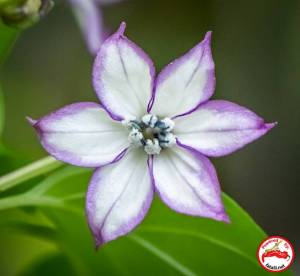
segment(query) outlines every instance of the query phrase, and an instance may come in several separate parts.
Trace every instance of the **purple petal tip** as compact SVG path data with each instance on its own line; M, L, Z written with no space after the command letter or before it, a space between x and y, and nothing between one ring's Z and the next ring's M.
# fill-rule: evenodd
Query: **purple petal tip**
M224 213L224 214L221 220L222 221L228 224L232 223L231 222L231 221L228 215Z
M118 31L116 32L117 36L123 36L126 28L126 23L123 21L120 25Z
M266 123L264 126L269 130L278 125L278 122L275 122L271 123Z
M37 123L37 120L35 120L28 116L26 116L26 120L33 126Z
M212 33L212 31L207 31L209 32L206 32L205 36L201 43L199 44L205 44L210 45L211 41Z
M225 211L221 211L223 212L219 212L212 217L214 219L218 221L228 223L226 224L231 223L229 216L227 215Z
M207 31L205 35L204 41L205 40L210 40L212 35L212 31Z

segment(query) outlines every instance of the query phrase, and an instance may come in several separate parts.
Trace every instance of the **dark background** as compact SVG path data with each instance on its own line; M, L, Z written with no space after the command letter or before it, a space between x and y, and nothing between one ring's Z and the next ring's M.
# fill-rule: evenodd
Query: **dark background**
M248 107L270 122L278 121L278 126L261 139L232 155L214 160L223 189L248 211L255 220L269 235L281 235L292 241L298 254L300 244L299 207L300 195L299 182L300 170L299 166L300 132L300 84L299 80L300 66L300 1L260 1L181 1L177 0L159 1L128 0L123 2L104 7L103 10L107 31L114 31L123 19L127 24L127 35L144 49L152 57L158 70L201 40L207 30L213 30L213 54L216 65L217 87L214 98L229 100ZM22 152L25 159L34 160L45 155L38 142L32 129L25 120L25 116L39 117L66 104L78 101L97 101L91 85L91 71L92 59L86 49L80 33L68 6L62 1L54 9L41 23L23 33L7 62L1 77L5 93L7 118L3 141L14 151Z

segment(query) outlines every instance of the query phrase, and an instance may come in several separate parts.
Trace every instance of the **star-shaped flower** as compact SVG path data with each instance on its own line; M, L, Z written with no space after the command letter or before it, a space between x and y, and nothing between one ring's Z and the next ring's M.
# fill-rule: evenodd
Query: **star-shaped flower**
M125 23L122 23L118 31L103 43L95 61L93 72L93 84L101 104L86 102L69 105L32 123L38 134L44 148L55 158L74 165L96 168L88 189L86 201L86 211L89 225L98 246L130 232L143 220L152 202L154 191L158 193L160 197L172 210L189 215L205 217L226 222L230 221L225 212L220 195L220 187L215 168L207 157L224 156L244 146L268 132L275 124L267 124L253 112L236 104L222 100L209 100L215 89L215 79L214 64L211 52L211 35L209 31L203 40L186 54L169 64L156 77L153 62L138 46L124 36Z

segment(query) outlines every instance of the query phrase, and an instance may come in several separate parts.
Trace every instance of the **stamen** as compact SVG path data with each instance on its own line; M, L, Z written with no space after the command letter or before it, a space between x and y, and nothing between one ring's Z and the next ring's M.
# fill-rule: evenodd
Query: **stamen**
M130 130L133 128L141 130L141 126L139 121L134 118L130 118L132 119L126 119L122 121L122 124Z
M147 114L142 117L142 121L145 125L150 127L153 128L154 128L155 124L157 123L158 119L155 115Z
M130 130L128 138L131 146L136 147L144 147L145 152L150 155L159 154L162 149L171 147L176 144L176 138L172 132L175 124L170 118L165 118L161 120L156 116L151 114L145 114L140 121L135 118L128 118L122 121L122 124Z
M161 150L161 147L160 147L158 139L157 140L156 138L152 140L148 139L146 141L146 145L144 147L144 151L145 149L146 153L150 155L159 154Z
M158 137L160 146L164 148L169 148L176 144L176 136L175 138L174 134L170 133L160 133Z
M163 130L170 132L172 129L173 131L173 129L175 125L174 121L167 117L168 118L164 118L164 119L160 121L164 124L164 126Z
M138 147L143 145L142 141L144 137L143 138L143 134L137 129L133 128L132 129L129 134L128 139L130 143L130 145L135 146L133 147Z

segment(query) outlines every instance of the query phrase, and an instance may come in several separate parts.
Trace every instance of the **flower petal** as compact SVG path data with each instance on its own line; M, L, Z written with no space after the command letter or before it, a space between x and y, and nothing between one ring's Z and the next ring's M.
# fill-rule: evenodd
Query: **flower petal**
M125 235L136 227L142 221L148 210L151 204L153 196L153 188L147 164L147 156L141 149L132 149L119 161L113 164L101 168L95 171L90 183L87 194L86 210L89 224L95 238L97 247L120 236Z
M127 132L121 124L112 120L106 113L101 106L95 103L86 102L84 103L76 103L65 107L42 118L33 124L39 135L42 145L51 155L60 160L75 165L89 167L97 167L109 163L116 158L120 157L129 145L127 137Z
M255 113L241 106L227 101L219 100L213 100L203 104L194 112L187 116L176 118L174 132L181 143L192 147L206 155L215 157L222 156L233 152L239 149L245 145L257 139L269 131L276 124L265 124L262 118L258 117Z
M68 0L72 7L73 12L77 20L80 27L82 33L85 38L88 48L91 54L96 54L99 50L103 40L103 26L101 10L99 8L95 0Z
M187 53L164 68L158 76L156 86L153 107L150 106L151 113L164 117L172 117L182 115L191 112L197 108L197 106L210 98L214 92L215 86L215 79L214 64L211 52L211 32L208 32L205 37L204 40L193 48Z
M204 156L190 148L178 146L162 151L160 155L154 157L153 164L153 175L155 183L155 187L161 198L170 208L178 212L190 215L207 217L222 221L228 222L228 218L224 210L223 204L221 200L220 188L215 169L208 159Z
M95 90L103 106L109 113L112 118L116 120L121 120L127 117L142 117L146 112L148 103L151 97L155 72L154 66L150 58L136 45L124 36L125 26L124 21L117 32L110 37L103 43L94 63L93 74L93 82Z

